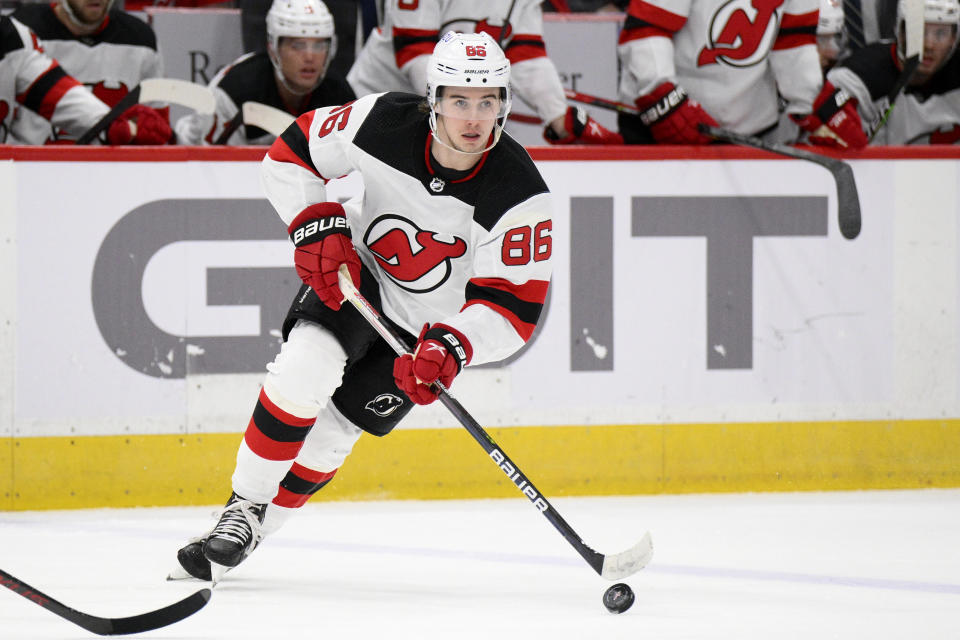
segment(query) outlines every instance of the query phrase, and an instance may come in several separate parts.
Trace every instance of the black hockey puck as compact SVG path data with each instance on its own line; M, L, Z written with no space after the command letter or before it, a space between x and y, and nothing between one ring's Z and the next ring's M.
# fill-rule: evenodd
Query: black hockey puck
M603 596L603 605L612 613L622 613L628 610L633 604L635 599L635 595L630 586L624 583L617 583L607 589Z

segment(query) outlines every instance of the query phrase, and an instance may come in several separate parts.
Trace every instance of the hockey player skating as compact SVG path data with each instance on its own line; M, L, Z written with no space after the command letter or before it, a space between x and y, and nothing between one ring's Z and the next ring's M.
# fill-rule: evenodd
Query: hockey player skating
M521 99L535 109L540 119L545 122L544 137L550 144L622 144L622 137L599 124L580 107L568 106L557 70L547 54L542 35L542 13L540 0L389 0L384 3L382 25L372 31L347 77L357 95L388 91L424 92L428 57L439 36L449 30L488 33L502 46L512 66L512 87Z
M217 74L208 85L216 97L216 111L213 115L191 114L179 119L175 126L180 144L209 144L217 141L247 101L265 104L296 116L320 107L343 104L355 98L353 91L342 76L327 73L329 66L336 53L337 42L333 17L321 0L274 0L266 18L267 52L245 54ZM235 145L269 145L276 138L257 126L235 127L225 143Z
M344 106L319 109L301 116L271 147L263 163L263 187L295 243L294 263L304 283L294 300L283 327L284 342L267 375L238 453L231 495L214 528L178 551L181 569L171 577L218 578L211 570L235 566L313 494L331 480L363 432L383 437L417 404L431 403L437 396L430 383L438 380L448 387L464 366L500 360L517 351L531 335L545 300L551 271L551 206L547 187L524 149L501 130L510 108L510 63L490 35L450 33L437 43L427 68L427 97L399 93L371 94ZM400 359L350 304L343 305L337 274L344 264L364 295L416 349ZM345 205L327 201L325 181L357 171L364 177L364 196Z
M59 128L65 129L70 135L78 136L92 127L109 111L108 107L75 79L67 74L57 62L45 54L38 38L30 29L16 19L4 16L0 20L0 143L8 143L14 111L18 107L30 109ZM161 138L164 126L168 137L171 132L165 120L154 110L142 105L136 105L114 121L106 132L106 142L110 144L154 144Z
M898 97L888 119L877 131L871 144L890 145L921 144L956 144L960 139L960 58L955 54L960 23L960 3L956 0L924 0L924 34L921 60L903 94ZM828 73L826 91L848 95L857 107L863 122L872 127L878 126L889 105L888 94L903 69L905 46L905 1L898 2L897 41L873 43L852 53Z
M111 9L114 0L61 0L53 3L31 3L22 5L12 16L33 30L41 40L47 54L58 62L65 71L89 88L101 101L112 107L143 80L163 76L162 59L157 49L156 37L151 27L141 20L118 9ZM70 141L71 137L31 111L19 109L13 125L13 136L24 144L39 144ZM158 131L155 143L162 144L170 138L169 124ZM165 108L160 114L168 119Z
M817 100L823 81L815 40L819 0L789 0L756 4L711 0L631 0L619 39L618 54L621 65L619 101L638 106L640 117L622 114L618 118L621 132L628 143L703 144L713 140L698 129L699 124L719 126L740 134L763 137L776 142L792 142L797 136L796 128L780 116L780 99L786 103L785 113L810 135L810 143L854 148L866 145L854 105L835 107Z

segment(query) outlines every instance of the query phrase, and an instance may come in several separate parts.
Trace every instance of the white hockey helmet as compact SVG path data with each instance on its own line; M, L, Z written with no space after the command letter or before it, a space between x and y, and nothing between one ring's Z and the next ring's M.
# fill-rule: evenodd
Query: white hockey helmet
M496 41L487 33L460 33L449 31L438 41L428 62L426 77L427 100L430 108L430 126L434 136L441 144L446 144L437 134L437 118L442 87L490 87L499 89L500 100L491 144L477 153L482 153L493 147L499 139L511 106L510 77L510 63Z
M923 18L924 24L945 24L954 26L954 38L950 53L944 60L949 60L957 46L958 29L960 29L960 0L923 0ZM905 42L903 34L905 33L905 17L907 9L907 0L898 0L897 7L897 53L901 60L905 59Z
M274 0L266 16L266 25L268 52L278 80L289 90L299 94L308 93L317 87L323 79L336 52L337 42L333 17L324 3L320 0ZM308 92L298 91L291 87L282 73L279 57L279 42L281 37L298 38L317 38L329 40L329 46L325 63L317 82Z
M842 33L845 19L843 5L841 0L820 0L819 17L816 31L817 35L830 35Z

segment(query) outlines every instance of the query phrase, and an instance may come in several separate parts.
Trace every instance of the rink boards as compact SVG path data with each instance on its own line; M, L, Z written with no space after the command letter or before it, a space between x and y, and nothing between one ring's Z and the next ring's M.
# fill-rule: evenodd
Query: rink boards
M925 149L870 151L852 161L861 197L863 232L851 242L838 233L835 191L829 173L814 165L733 149L536 149L532 152L554 195L553 286L542 326L519 359L466 372L454 384L459 398L548 496L672 492L793 490L960 486L960 377L958 369L958 151ZM257 166L263 150L180 150L6 149L0 151L1 208L0 290L6 302L0 314L0 460L0 509L217 503L224 499L240 434L249 419L265 364L276 350L279 324L297 285L284 228L260 193ZM417 409L387 439L363 438L325 497L337 499L514 496L517 490L440 406ZM331 197L350 198L363 188L357 179L330 183Z

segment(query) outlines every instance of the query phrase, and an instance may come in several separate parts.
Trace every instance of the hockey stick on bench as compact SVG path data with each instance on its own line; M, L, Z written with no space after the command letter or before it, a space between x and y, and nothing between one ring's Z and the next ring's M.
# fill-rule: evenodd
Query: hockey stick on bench
M262 103L251 101L243 103L239 111L224 128L222 132L214 142L215 145L224 145L237 129L242 125L248 125L257 127L278 138L295 119L290 113Z
M623 579L639 571L650 561L653 552L652 541L648 531L634 547L614 555L602 554L589 547L553 507L546 498L532 483L483 428L449 392L439 381L437 386L440 401L482 447L493 461L544 516L601 577L611 580ZM345 266L341 266L339 277L339 285L345 297L399 356L410 352L394 330L382 321L379 313L360 293L352 283Z
M904 55L905 59L903 68L887 96L887 106L883 114L870 129L867 137L871 142L887 121L893 110L895 102L906 87L910 79L920 64L923 46L925 22L924 17L924 0L906 0L905 5L904 28Z
M839 227L843 236L848 239L856 238L861 228L861 216L859 200L854 176L850 165L841 160L786 145L766 142L758 138L739 134L725 129L702 124L698 126L702 133L716 140L751 147L792 158L810 161L827 169L833 175L837 191ZM565 96L571 100L635 116L639 116L639 110L634 106L570 90L565 90Z
M793 158L810 161L827 169L832 175L836 185L839 229L844 237L851 240L857 237L861 229L861 212L854 174L849 164L841 160L786 145L764 141L759 138L743 135L721 128L700 124L699 129L703 134L718 140L750 147Z
M215 109L215 99L213 93L205 86L183 80L167 78L150 78L143 81L129 92L95 124L78 138L76 144L89 144L119 116L135 104L150 102L166 102L188 107L199 113L212 114Z
M134 616L119 618L106 618L84 613L67 606L39 591L19 579L0 569L0 584L40 606L96 635L122 635L140 633L167 626L184 619L198 611L207 604L211 596L211 590L204 588L175 603L159 609Z

